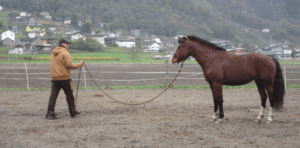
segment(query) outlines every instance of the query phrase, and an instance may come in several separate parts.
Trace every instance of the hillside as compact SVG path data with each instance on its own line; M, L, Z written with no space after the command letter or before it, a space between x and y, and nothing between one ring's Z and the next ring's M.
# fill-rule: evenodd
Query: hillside
M0 5L12 9L29 12L36 14L42 11L48 11L53 17L70 18L75 13L78 19L83 21L100 22L104 22L110 31L120 30L127 32L131 29L146 29L150 33L161 36L174 36L180 34L191 34L199 36L206 39L218 38L219 39L225 39L240 43L247 42L258 44L263 44L271 39L282 42L287 40L299 45L300 38L299 15L300 3L296 0L204 0L114 0L25 0L1 0ZM272 31L268 36L257 31L268 27ZM246 33L244 29L249 29L250 33Z

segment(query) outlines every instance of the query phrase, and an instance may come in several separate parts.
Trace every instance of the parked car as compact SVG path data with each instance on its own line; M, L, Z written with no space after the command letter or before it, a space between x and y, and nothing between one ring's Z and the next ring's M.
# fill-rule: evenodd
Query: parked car
M154 55L154 57L152 57L152 60L162 60L164 58L160 55Z

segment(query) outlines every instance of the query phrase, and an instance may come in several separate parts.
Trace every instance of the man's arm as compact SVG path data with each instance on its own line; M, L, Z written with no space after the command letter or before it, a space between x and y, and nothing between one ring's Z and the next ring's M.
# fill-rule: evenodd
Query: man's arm
M72 63L72 59L69 53L65 53L64 56L64 58L67 70L68 69L75 69L80 68L83 64L83 62L82 62L75 64Z

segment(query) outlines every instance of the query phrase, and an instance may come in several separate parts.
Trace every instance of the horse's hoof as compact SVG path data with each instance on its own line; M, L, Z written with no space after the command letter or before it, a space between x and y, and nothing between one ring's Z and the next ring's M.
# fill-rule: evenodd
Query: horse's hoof
M257 119L256 118L255 123L260 124L261 122L261 120Z
M215 124L221 124L222 123L222 119L217 119L215 122Z
M265 123L270 124L273 122L269 120Z
M213 118L209 121L215 122L216 120L217 119Z

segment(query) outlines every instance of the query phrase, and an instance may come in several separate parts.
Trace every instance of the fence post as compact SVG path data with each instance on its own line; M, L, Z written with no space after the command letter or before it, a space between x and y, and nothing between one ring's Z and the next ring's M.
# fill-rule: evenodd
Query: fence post
M285 83L284 84L286 89L286 70L284 65L284 81Z
M165 60L166 68L166 80L165 87L167 87L169 83L168 81L169 77L168 74L169 76L169 60Z
M29 91L29 80L28 75L26 62L25 64L24 62L25 66L26 73L27 79L27 88Z
M85 70L85 66L83 64L83 70L84 78L85 88L86 90L86 81Z

